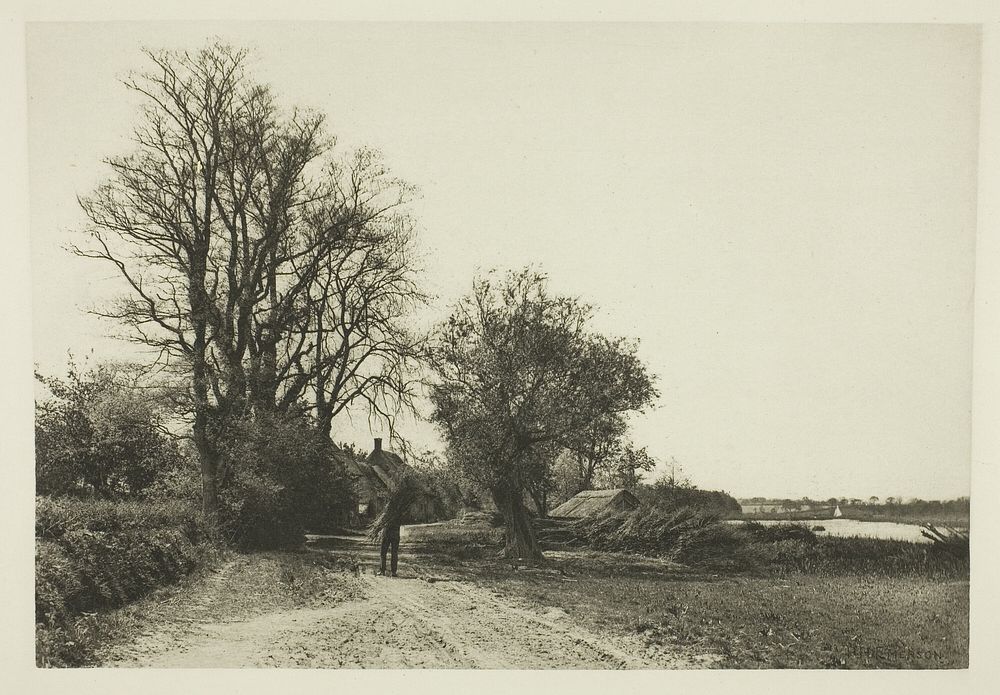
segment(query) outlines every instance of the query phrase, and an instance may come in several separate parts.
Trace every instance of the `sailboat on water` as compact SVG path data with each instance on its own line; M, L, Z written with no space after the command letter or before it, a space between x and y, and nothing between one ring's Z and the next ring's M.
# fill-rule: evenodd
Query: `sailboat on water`
M841 518L843 515L839 506L840 505L837 505L833 513L833 518Z

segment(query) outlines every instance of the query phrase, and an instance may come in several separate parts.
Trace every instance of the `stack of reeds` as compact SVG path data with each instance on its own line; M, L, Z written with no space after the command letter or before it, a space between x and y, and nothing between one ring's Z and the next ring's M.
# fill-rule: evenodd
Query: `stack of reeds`
M670 511L665 511L655 507L639 507L631 511L600 514L583 518L569 525L566 529L573 537L592 547L603 550L635 552L658 555L674 550L686 535L718 522L717 516L685 507Z
M368 540L375 543L380 542L385 530L401 524L405 515L412 505L424 492L424 487L416 473L411 470L405 470L400 476L392 481L389 490L389 496L386 505L374 520L368 530Z

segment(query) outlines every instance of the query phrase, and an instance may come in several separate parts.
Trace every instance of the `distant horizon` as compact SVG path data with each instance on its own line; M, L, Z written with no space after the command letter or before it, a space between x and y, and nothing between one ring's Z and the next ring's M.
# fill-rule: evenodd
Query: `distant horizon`
M761 499L765 502L772 501L802 501L807 498L801 497L766 497L757 495L749 496L742 495L740 496L733 495L734 499L741 502L745 500ZM958 501L968 499L972 499L970 495L947 498L935 498L907 497L899 498L900 502L904 504L915 501L936 502ZM871 495L867 497L851 496L837 496L836 500L858 500L868 505ZM832 495L826 498L817 498L809 497L807 501L826 503L835 496ZM878 502L871 504L885 504L889 497L896 498L891 495L884 498L880 496Z

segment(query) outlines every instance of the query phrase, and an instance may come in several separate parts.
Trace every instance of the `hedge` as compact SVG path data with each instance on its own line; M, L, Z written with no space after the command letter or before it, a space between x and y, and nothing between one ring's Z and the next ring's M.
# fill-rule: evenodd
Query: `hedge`
M39 497L36 501L36 658L40 666L78 666L86 659L89 622L83 614L116 607L137 599L159 586L175 581L195 569L205 556L207 533L199 512L188 504L178 501L155 502L58 499Z

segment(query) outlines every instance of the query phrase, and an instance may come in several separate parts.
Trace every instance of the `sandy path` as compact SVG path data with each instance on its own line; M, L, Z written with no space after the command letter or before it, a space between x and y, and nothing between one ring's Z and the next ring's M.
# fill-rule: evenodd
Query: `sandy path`
M573 624L566 614L556 608L542 614L512 604L470 583L425 577L419 578L385 578L368 575L360 577L363 598L331 606L270 612L243 621L193 623L182 632L158 631L118 648L106 666L129 667L236 667L453 668L678 668L693 665L674 655L651 651L639 640L598 635Z

